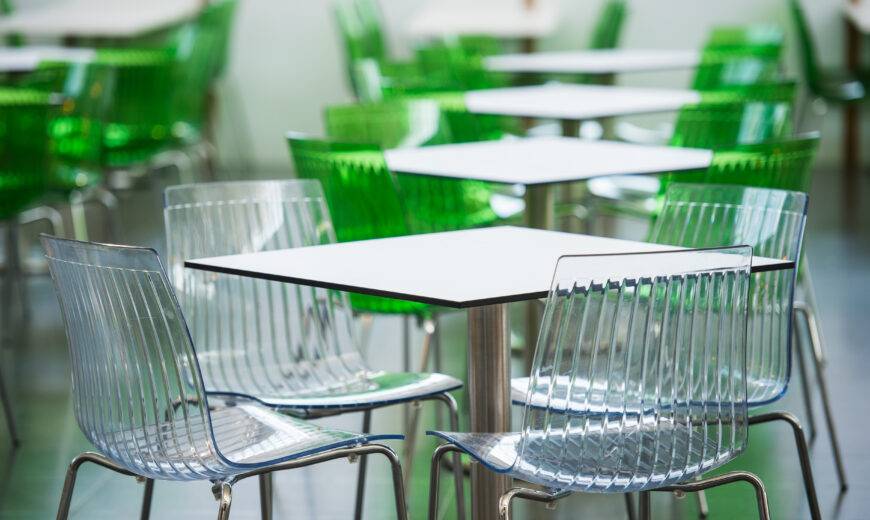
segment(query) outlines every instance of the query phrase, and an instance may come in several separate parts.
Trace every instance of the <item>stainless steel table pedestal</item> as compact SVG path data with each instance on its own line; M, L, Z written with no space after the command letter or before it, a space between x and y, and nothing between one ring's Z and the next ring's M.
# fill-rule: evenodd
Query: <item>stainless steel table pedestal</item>
M506 303L468 309L468 384L470 407L470 431L475 432L505 432L510 429L509 374L509 338L508 311ZM498 500L508 490L511 483L509 478L490 471L479 464L473 464L471 470L472 516L473 520L493 520L498 518Z

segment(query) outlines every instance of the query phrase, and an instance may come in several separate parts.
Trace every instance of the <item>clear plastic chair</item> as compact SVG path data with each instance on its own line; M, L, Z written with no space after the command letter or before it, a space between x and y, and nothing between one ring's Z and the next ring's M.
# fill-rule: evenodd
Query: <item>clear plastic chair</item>
M400 465L394 453L387 447L369 443L376 440L402 438L397 435L369 435L324 428L277 413L252 401L235 398L223 401L208 396L197 354L177 299L156 252L152 249L89 243L43 236L42 240L61 307L70 348L75 415L83 433L99 452L79 455L69 467L57 518L67 518L78 467L89 461L125 474L148 479L142 516L149 511L153 480L211 480L216 499L220 502L218 519L229 518L233 484L244 478L358 454L381 453L391 462L398 517L406 517Z
M164 210L170 276L196 341L205 390L210 395L242 395L289 414L309 418L363 411L363 431L367 434L373 409L410 401L439 400L450 409L452 425L458 420L455 402L448 392L462 387L462 381L442 374L374 371L367 366L358 348L350 304L345 293L230 275L219 275L184 268L184 260L335 243L336 239L326 202L319 183L309 180L212 183L176 186L166 189ZM365 469L361 464L358 509L360 515Z
M614 255L564 256L557 262L534 357L521 431L508 433L430 432L452 444L440 447L433 458L430 518L435 518L440 457L448 451L459 450L468 453L490 470L545 488L547 492L516 488L501 497L501 516L508 518L513 497L535 497L540 501L555 500L571 492L624 493L674 488L737 457L747 445L746 331L752 250L748 245L728 248ZM755 484L762 516L766 518L767 508L763 485L749 473L731 475Z

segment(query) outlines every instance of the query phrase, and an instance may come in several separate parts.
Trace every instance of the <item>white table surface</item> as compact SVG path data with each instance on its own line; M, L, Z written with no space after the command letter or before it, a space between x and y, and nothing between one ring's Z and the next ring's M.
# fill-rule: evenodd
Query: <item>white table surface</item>
M486 35L509 39L534 38L546 36L554 31L558 22L558 0L535 0L535 5L530 9L524 6L524 0L428 0L420 10L416 12L407 28L408 35L418 38L427 38L454 35Z
M23 72L35 70L41 62L48 61L79 62L84 62L93 60L96 52L92 49L47 46L28 46L26 47L14 47L0 48L0 72Z
M485 58L484 65L486 69L496 72L531 73L564 73L609 74L686 69L694 68L700 63L701 53L696 50L609 49L596 50L566 51L498 55Z
M473 113L569 120L586 120L607 117L649 113L675 111L687 104L698 103L701 98L699 92L691 90L562 84L558 83L537 86L517 87L471 91L464 94L467 110Z
M843 6L844 14L855 27L861 32L866 34L870 34L870 1L866 0L855 2L848 0L846 0Z
M593 141L564 137L541 137L395 149L385 152L388 169L396 172L457 178L511 184L536 185L578 181L611 175L644 174L703 169L709 166L712 159L712 150L639 145L610 141Z
M465 308L546 297L557 261L563 255L664 251L676 247L519 227L495 227L481 229L419 235L192 260L186 262L187 267L273 280L395 298L456 308ZM755 258L753 270L786 269L794 266L790 262ZM620 266L610 257L590 266L591 271L620 273ZM649 266L654 270L678 272L698 268L697 264L678 265L670 261L667 266Z
M202 7L202 0L56 0L58 1L27 9L26 3L21 4L21 8L8 17L0 18L0 33L19 33L29 37L61 38L66 37L95 37L116 38L133 37L164 28L180 23L195 16Z

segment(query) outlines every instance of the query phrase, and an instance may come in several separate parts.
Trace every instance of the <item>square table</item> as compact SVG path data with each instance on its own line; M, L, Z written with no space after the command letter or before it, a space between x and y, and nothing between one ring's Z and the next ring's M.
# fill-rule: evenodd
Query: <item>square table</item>
M29 38L131 38L169 27L191 19L197 15L204 5L202 0L59 0L39 7L21 9L8 16L0 18L0 34L20 34Z
M595 141L564 137L539 137L396 149L385 151L386 164L390 170L399 173L446 177L526 186L526 209L531 227L547 229L554 227L552 185L586 180L597 177L632 174L648 174L705 169L711 164L713 154L710 150L640 145L610 141Z
M510 428L509 329L507 303L547 297L556 261L562 255L646 252L679 249L669 246L517 227L497 227L482 229L428 234L189 260L184 264L190 268L413 301L468 310L468 388L470 399L471 432L505 432ZM498 499L510 487L510 479L473 464L472 469L472 512L475 520L498 519ZM753 271L795 268L792 261L753 258ZM650 266L665 273L665 267Z
M701 52L697 50L612 49L545 52L488 56L484 60L484 68L493 72L543 74L597 74L606 75L624 73L689 69L697 67L701 61Z
M96 52L92 49L51 46L27 46L23 47L16 47L0 48L0 72L8 72L15 73L32 71L37 69L40 63L47 61L78 62L88 62L94 60Z
M407 28L407 32L410 36L421 39L449 36L474 35L486 35L505 39L526 40L530 41L550 34L557 28L559 7L557 0L476 0L472 2L460 0L428 0L421 9L416 12Z
M573 122L619 116L675 111L688 104L701 102L701 94L695 90L563 84L557 83L535 86L502 88L470 91L465 93L464 99L467 110L472 113L550 119Z

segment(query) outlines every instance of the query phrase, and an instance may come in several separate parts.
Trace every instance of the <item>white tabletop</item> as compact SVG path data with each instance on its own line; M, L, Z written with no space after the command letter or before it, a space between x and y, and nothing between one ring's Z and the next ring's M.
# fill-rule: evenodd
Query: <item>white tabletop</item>
M850 0L846 0L843 6L844 14L859 31L866 34L870 32L870 1L864 0L855 2Z
M484 63L486 69L497 72L528 73L566 73L609 74L686 69L694 68L700 63L701 53L696 50L607 49L599 50L569 51L498 55L487 57Z
M701 98L697 91L688 90L562 84L558 83L536 86L468 91L465 96L467 110L473 113L572 120L585 120L607 117L680 110L682 106L699 102Z
M23 72L35 70L41 62L48 61L79 62L86 62L94 59L95 51L91 49L45 46L29 46L25 47L16 47L0 48L0 72Z
M709 166L712 159L712 152L708 150L672 147L639 145L610 141L594 141L563 137L541 137L479 142L388 150L385 154L388 168L395 172L487 181L499 183L533 185L571 182L612 175L645 174L703 169Z
M7 17L0 19L0 33L19 33L29 37L47 37L51 38L72 37L93 37L116 38L133 37L174 25L194 17L202 7L202 0L59 0L45 5L28 9L23 7Z
M533 8L526 7L524 0L428 0L414 16L407 30L412 37L427 38L454 35L486 35L510 39L543 37L555 31L558 20L558 2L554 0L535 0Z
M558 257L575 254L598 254L659 251L677 249L669 246L517 227L491 228L419 235L192 260L185 263L188 267L239 275L395 298L456 308L464 308L546 297ZM756 258L753 270L790 269L793 263ZM670 261L667 266L650 266L662 274L693 270L693 265L675 265ZM620 272L611 257L595 267L595 271Z

